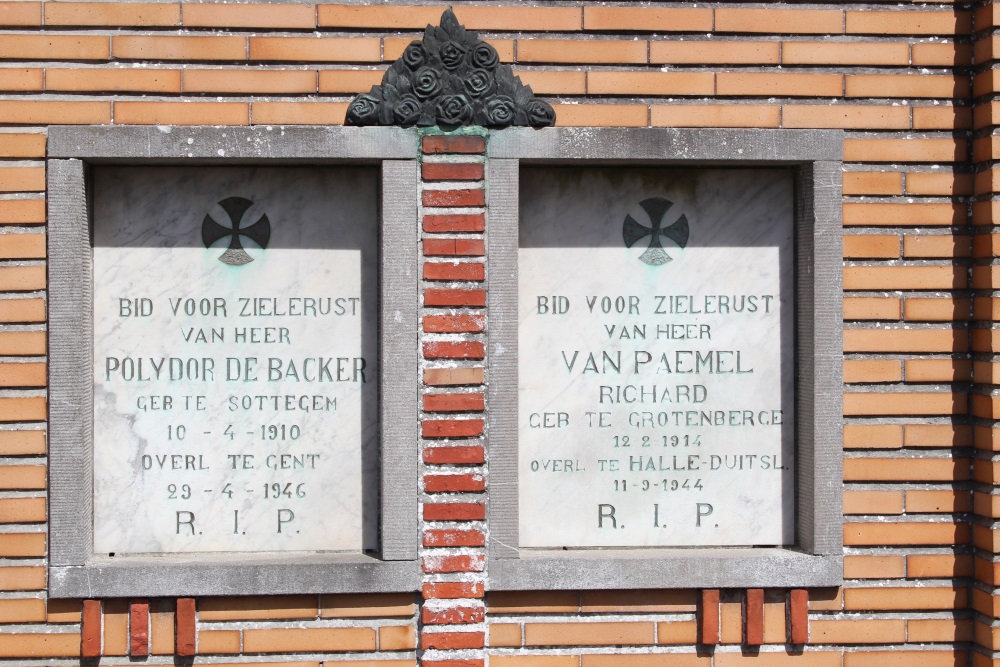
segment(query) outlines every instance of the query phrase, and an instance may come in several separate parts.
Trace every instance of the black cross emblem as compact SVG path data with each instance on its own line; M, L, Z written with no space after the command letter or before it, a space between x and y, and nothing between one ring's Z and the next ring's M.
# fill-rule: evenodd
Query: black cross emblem
M212 218L211 214L206 214L202 224L202 236L205 247L208 248L224 237L231 236L229 247L219 258L220 261L233 266L241 266L254 260L243 248L240 237L245 236L263 249L267 247L271 231L270 224L267 216L263 214L256 220L241 228L243 217L253 204L250 200L239 197L229 197L219 202L219 206L223 208L229 218L230 227L224 226Z
M639 203L649 217L650 226L648 227L638 222L629 215L625 217L622 230L623 238L626 247L631 247L641 239L647 236L652 237L648 247L638 259L649 265L658 266L673 260L663 248L660 237L663 236L673 241L680 248L686 247L689 236L689 228L686 216L682 214L669 226L661 227L666 212L673 206L673 202L660 198L648 198Z

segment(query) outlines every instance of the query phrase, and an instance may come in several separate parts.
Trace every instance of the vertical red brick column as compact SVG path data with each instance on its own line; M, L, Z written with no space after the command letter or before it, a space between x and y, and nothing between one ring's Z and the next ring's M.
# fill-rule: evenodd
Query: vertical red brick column
M1000 330L995 328L1000 314L1000 303L994 292L1000 288L1000 234L997 229L1000 224L1000 178L995 163L1000 157L1000 137L993 136L998 126L1000 81L994 68L1000 54L1000 47L994 34L1000 26L1000 5L988 0L982 4L975 16L974 75L973 83L975 131L973 149L973 167L975 171L975 202L973 206L973 254L972 285L974 292L971 344L974 357L973 377L974 391L971 403L975 457L973 466L974 490L973 543L975 559L972 605L976 614L973 634L975 643L974 665L1000 665L1000 603L999 574L1000 532L996 523L1000 516L1000 496L995 495L1000 478L1000 444L996 421L1000 414L998 364L994 360L1000 349Z
M420 182L423 267L422 351L423 356L422 437L423 486L422 567L424 572L421 640L422 664L431 667L472 667L484 665L485 490L486 482L484 434L485 330L484 250L485 214L485 137L477 135L434 134L422 137Z

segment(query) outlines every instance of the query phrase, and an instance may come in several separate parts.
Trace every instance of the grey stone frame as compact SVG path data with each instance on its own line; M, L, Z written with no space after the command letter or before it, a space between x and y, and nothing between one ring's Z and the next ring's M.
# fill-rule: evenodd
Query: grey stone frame
M488 349L505 349L508 353L490 356L488 371L489 525L489 581L492 590L810 587L840 585L843 577L842 512L842 256L841 201L843 138L842 131L558 128L537 131L514 129L491 133L487 152L488 214ZM518 441L517 280L519 168L521 164L650 166L789 166L795 169L796 359L796 545L783 548L716 548L543 550L518 548Z
M49 594L53 597L113 597L412 591L419 589L418 531L418 341L417 132L395 128L283 127L101 127L53 127L48 130L49 414ZM344 164L381 165L380 364L380 553L376 556L361 554L213 554L106 557L92 551L93 449L93 278L86 168L91 164L196 165L258 165Z

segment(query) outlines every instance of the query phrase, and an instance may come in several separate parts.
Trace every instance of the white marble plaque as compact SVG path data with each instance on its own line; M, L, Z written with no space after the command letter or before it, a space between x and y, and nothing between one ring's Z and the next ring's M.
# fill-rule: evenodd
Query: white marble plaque
M647 169L602 167L589 169L537 168L522 170L519 260L519 526L521 547L645 547L786 545L794 542L793 181L791 171L772 169Z
M354 551L376 547L377 505L377 171L363 168L99 167L94 171L94 552L109 554L200 552Z

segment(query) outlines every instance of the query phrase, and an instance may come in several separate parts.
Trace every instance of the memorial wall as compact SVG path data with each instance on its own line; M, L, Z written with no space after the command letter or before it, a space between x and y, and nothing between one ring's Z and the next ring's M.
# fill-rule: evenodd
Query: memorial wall
M1000 21L992 3L669 3L407 4L36 2L0 3L0 666L103 664L578 667L678 665L938 666L999 664L994 423L994 34Z

